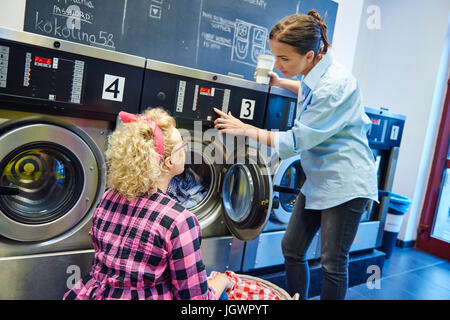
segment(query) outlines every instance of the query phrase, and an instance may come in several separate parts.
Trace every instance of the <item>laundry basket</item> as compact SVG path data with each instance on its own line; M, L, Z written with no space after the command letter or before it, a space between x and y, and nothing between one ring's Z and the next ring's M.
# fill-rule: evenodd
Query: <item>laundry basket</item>
M276 285L266 280L256 277L243 274L235 274L243 281L252 281L256 282L263 287L269 289L273 290L280 298L280 300L298 300L299 298L299 294L297 293L292 297L283 289Z

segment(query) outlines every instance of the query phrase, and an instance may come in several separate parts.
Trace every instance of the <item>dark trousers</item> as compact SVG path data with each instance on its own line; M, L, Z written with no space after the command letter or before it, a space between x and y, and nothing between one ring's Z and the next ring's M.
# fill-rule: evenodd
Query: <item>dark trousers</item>
M323 280L321 299L332 299L336 300L345 299L346 292L348 287L348 258L349 250L356 234L360 220L369 200L364 198L356 198L335 207L323 210L313 210L305 209L305 197L301 192L297 198L287 229L282 242L282 249L285 260L285 267L289 290L291 295L299 293L301 299L307 299L310 279L309 268L306 253L317 231L321 228L321 251L320 262L322 266Z

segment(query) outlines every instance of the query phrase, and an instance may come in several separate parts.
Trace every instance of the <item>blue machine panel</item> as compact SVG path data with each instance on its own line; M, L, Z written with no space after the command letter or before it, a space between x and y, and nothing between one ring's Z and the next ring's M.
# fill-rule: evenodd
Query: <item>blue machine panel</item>
M297 95L290 91L276 87L272 87L269 95L265 121L264 128L268 130L277 130L284 131L289 130L293 126L295 118L296 113L297 99Z
M366 113L372 121L372 125L368 132L369 145L373 149L387 150L393 147L399 147L401 140L405 122L406 116L390 112L385 109L376 109L365 107Z

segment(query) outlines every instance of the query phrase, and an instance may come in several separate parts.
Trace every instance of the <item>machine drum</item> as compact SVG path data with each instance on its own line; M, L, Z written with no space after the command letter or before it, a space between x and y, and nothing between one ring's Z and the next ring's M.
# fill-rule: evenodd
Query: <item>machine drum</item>
M69 150L61 146L44 143L35 143L22 146L10 153L0 164L0 186L15 187L19 194L15 196L0 196L0 210L8 217L18 222L26 224L38 224L47 223L57 219L69 211L80 197L84 180L81 174L81 166L75 155Z

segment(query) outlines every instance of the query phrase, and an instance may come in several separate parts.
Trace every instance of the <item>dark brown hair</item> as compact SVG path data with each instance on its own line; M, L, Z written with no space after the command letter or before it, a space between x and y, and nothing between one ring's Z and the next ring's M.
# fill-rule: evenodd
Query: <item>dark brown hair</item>
M330 44L326 33L327 27L320 15L314 10L310 10L307 15L303 14L293 14L282 19L271 29L269 38L295 47L300 54L304 55L311 50L315 53L315 56L326 53ZM323 46L321 46L321 42L323 42Z

